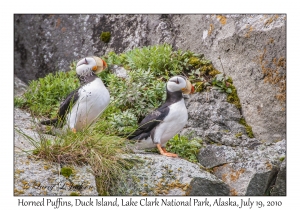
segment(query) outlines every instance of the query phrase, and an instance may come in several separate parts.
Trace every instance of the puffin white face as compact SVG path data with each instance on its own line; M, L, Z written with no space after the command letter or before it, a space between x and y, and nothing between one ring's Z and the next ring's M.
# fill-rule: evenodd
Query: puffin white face
M190 81L185 78L181 76L175 76L171 78L170 78L168 82L167 83L167 87L168 91L173 92L178 91L182 91L183 94L190 94L194 92L194 88L190 82Z
M81 59L77 64L76 69L76 73L81 76L83 76L93 73L97 74L104 70L107 66L107 65L105 62L105 61L98 57L88 57Z

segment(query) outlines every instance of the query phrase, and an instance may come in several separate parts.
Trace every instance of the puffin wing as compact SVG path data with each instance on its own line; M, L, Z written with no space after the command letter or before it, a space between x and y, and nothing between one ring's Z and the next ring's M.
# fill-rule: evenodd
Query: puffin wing
M151 131L164 120L164 118L168 115L169 111L169 107L167 106L161 106L145 117L139 125L139 127L135 132L130 135L129 135L128 139L137 140L139 140L147 138L151 135Z
M54 119L46 120L41 122L42 125L57 125L59 122L63 122L65 119L66 115L72 106L78 99L79 98L78 89L77 89L73 91L72 91L61 104L58 111L58 117Z

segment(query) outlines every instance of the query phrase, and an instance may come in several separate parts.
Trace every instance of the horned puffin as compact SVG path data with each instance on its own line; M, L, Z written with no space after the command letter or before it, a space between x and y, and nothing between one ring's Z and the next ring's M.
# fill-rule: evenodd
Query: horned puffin
M184 102L183 94L190 94L194 92L194 88L190 82L186 77L180 76L174 76L169 79L167 83L166 88L167 95L165 103L145 117L139 125L139 127L133 134L129 135L128 139L133 140L138 140L135 144L135 149L144 149L157 147L160 153L161 154L170 157L178 157L177 154L170 153L166 151L165 147L168 140L172 138L177 133L186 125L188 118L188 114L187 109Z
M63 127L63 129L71 129L75 133L87 127L95 122L98 117L105 109L108 105L110 101L110 96L109 92L105 86L102 81L97 75L104 70L107 66L106 62L100 58L95 56L83 58L79 61L76 66L76 74L79 79L80 83L80 87L71 92L60 105L56 119L52 119L40 122L43 125L54 125L57 127Z

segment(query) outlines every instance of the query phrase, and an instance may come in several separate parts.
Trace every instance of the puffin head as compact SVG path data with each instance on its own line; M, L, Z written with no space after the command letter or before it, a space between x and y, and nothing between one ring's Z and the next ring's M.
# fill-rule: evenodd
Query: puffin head
M94 57L87 57L82 59L77 63L76 67L76 71L77 75L85 76L86 75L91 73L92 72L95 74L97 74L103 71L107 66L106 62L100 58L98 57L92 56Z
M182 76L174 76L169 79L167 83L167 87L168 91L172 92L181 91L182 91L183 94L190 94L194 93L194 86L192 85L188 79Z

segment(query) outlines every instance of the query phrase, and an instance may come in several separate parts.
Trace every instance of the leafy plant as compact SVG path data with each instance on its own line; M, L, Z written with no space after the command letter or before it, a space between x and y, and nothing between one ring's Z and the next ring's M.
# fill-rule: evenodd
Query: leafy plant
M229 77L224 74L218 74L213 78L212 83L213 87L214 85L213 89L215 89L221 92L232 93L232 87L231 89L232 84L229 81Z
M20 105L30 110L33 114L37 115L41 115L49 117L52 117L56 115L59 106L61 101L72 91L78 87L79 87L79 82L76 76L76 72L73 70L68 72L63 72L49 73L46 77L31 81L27 90L24 94L23 99L19 98L15 98L15 105Z
M177 134L172 138L172 139L167 142L166 149L168 151L177 154L181 157L188 160L188 161L196 163L197 161L198 163L197 157L199 150L202 146L202 140L200 139L194 138L190 140L189 139L187 136L181 136Z

